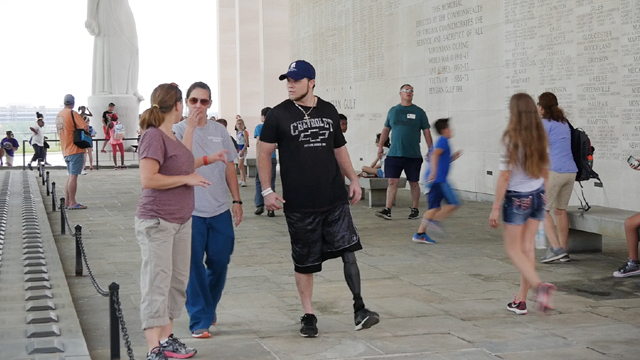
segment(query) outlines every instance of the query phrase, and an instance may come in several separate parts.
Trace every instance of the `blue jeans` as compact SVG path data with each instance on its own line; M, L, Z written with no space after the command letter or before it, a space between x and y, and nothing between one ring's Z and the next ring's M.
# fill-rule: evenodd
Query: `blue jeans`
M259 176L258 171L256 171L256 189L254 201L256 207L264 206L264 200L261 194L262 188ZM276 172L277 158L271 158L271 187L274 192L276 189L275 184L276 176Z
M544 222L546 214L545 210L546 200L544 185L535 191L527 192L507 191L502 205L503 211L503 220L505 224L514 225L523 225L530 218Z
M190 317L189 327L192 332L199 329L208 329L216 320L216 310L226 281L227 269L234 246L234 233L231 214L228 210L223 213L213 217L208 218L192 216L192 239L190 276L186 292L187 296L186 307Z

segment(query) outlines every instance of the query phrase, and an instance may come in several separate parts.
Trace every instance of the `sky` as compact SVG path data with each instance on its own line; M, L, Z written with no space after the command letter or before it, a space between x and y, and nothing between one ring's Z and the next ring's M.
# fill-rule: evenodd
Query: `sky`
M84 27L87 13L87 0L0 0L0 77L0 106L16 105L62 107L64 95L71 92L76 98L76 105L85 104L91 93L93 38ZM202 80L211 87L213 103L209 114L217 112L217 76L216 1L196 0L167 1L159 0L129 0L137 28L140 64L138 89L145 100L140 104L141 111L150 105L148 100L153 89L161 83L176 82L185 93L191 83ZM96 113L103 110L91 109Z

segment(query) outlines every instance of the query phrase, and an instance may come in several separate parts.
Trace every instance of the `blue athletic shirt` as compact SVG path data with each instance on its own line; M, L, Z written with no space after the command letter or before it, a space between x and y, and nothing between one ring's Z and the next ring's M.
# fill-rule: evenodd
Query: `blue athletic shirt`
M254 138L256 138L260 136L262 130L263 124L261 123L257 125L254 131ZM272 159L275 159L276 157L276 152L275 149L271 156Z

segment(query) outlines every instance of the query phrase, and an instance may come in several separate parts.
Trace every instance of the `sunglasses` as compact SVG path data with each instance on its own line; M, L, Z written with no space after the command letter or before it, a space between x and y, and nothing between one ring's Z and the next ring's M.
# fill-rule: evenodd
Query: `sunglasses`
M198 102L199 101L201 105L206 106L207 106L210 104L211 100L207 99L200 99L193 97L192 97L188 99L189 103L193 105L197 104Z
M412 89L403 89L399 91L401 92L410 93L414 93L414 90Z

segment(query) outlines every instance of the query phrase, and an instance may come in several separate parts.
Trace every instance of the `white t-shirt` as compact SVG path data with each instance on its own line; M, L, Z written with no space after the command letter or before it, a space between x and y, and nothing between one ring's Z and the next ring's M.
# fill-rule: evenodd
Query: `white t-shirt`
M535 179L529 176L519 164L511 165L508 164L509 158L506 148L503 143L501 145L499 171L510 171L511 173L507 190L521 192L529 192L534 191L541 187L544 183L544 178L542 177Z
M34 134L31 139L31 144L33 145L34 144L40 146L44 146L44 136L45 138L44 131L44 127L40 127L37 123L35 127L33 127L37 132L37 134Z

